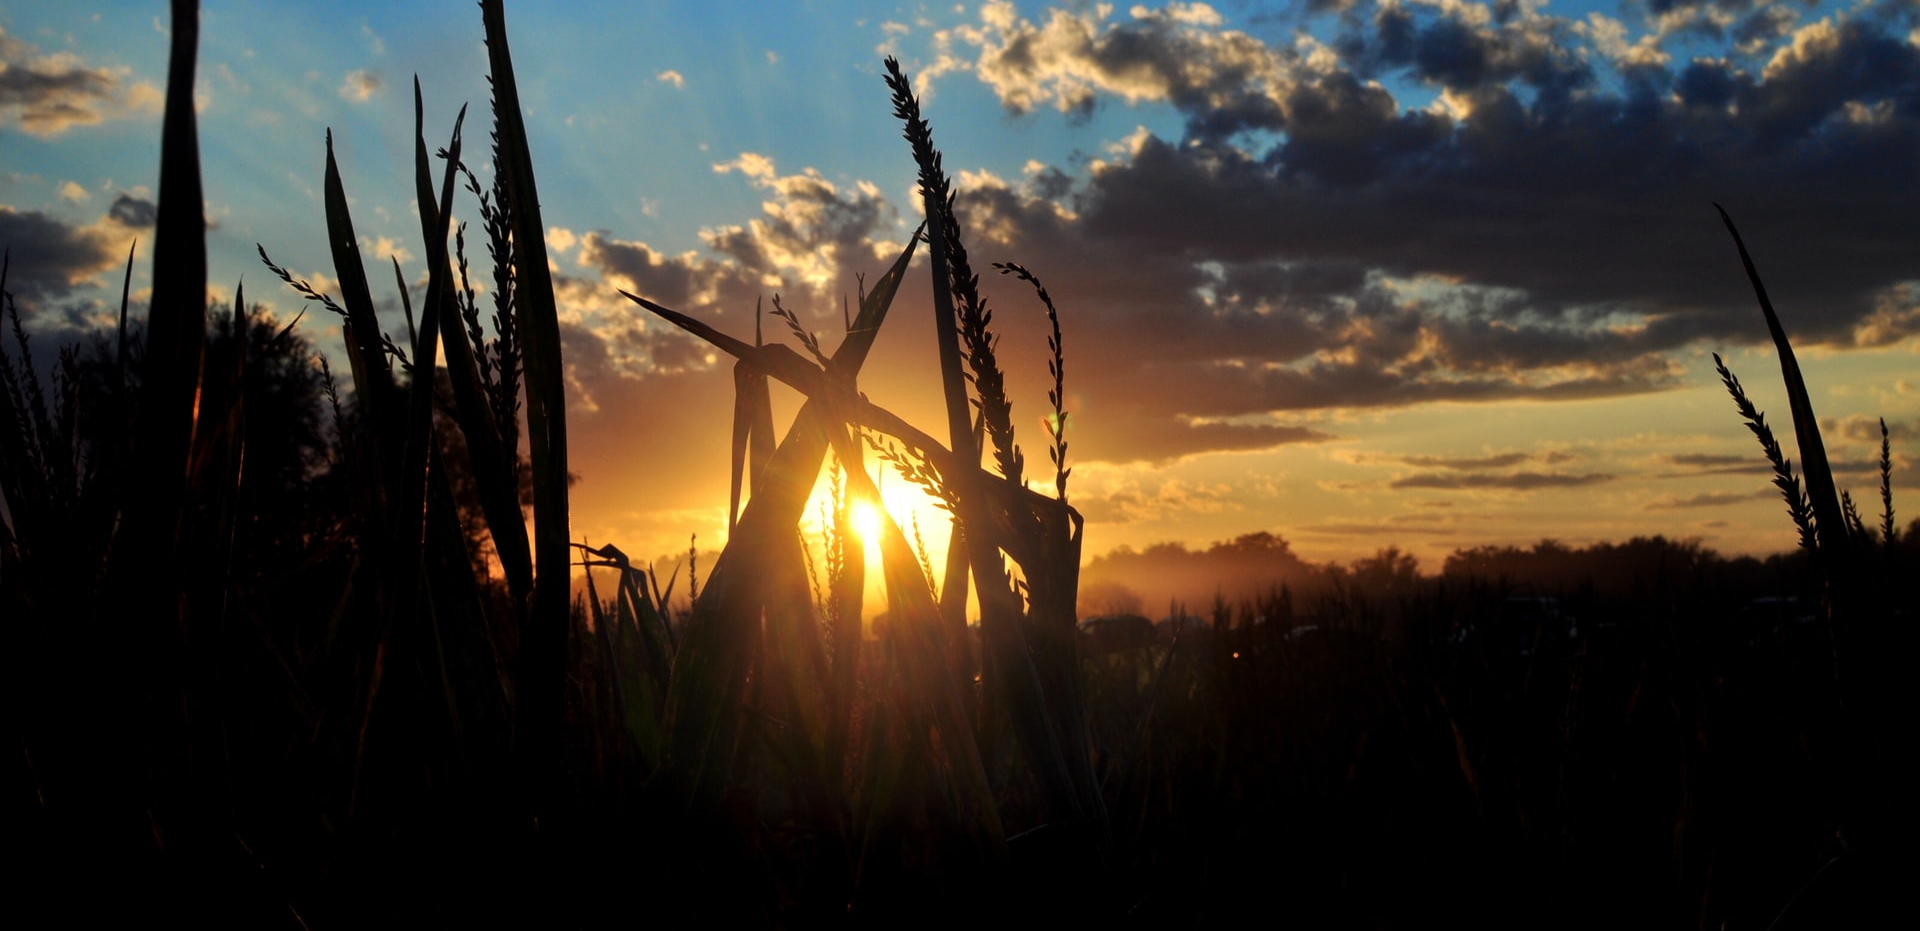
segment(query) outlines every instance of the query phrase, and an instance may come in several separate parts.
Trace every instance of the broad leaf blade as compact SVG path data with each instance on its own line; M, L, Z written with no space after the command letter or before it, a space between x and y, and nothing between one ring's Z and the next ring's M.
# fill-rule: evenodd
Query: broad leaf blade
M1849 546L1847 530L1835 484L1806 386L1790 342L1766 292L1764 285L1737 229L1725 209L1715 204L1736 245L1743 265L1765 318L1778 355L1792 415L1809 499L1815 511L1815 529L1821 547L1830 557L1843 558Z

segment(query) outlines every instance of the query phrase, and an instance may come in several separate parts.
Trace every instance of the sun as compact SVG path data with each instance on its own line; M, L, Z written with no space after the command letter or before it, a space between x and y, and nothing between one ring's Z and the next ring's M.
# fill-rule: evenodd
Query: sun
M850 520L855 536L870 546L878 545L882 534L882 516L878 507L867 501L856 501L851 504Z

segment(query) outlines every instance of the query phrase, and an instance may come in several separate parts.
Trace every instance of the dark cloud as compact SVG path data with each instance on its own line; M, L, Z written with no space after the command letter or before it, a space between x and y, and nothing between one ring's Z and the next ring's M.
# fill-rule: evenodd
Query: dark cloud
M1778 493L1770 489L1758 492L1740 493L1704 493L1682 498L1669 498L1649 503L1645 506L1645 510L1656 511L1729 506L1745 502L1758 497L1776 497Z
M1761 8L1744 17L1735 25L1730 34L1738 49L1749 54L1790 33L1798 21L1798 14L1786 4L1778 4Z
M1069 389L1086 399L1079 428L1095 430L1123 405L1130 418L1221 420L1319 408L1396 406L1436 400L1593 397L1657 390L1676 383L1677 365L1634 339L1595 334L1578 315L1541 320L1524 329L1505 322L1528 312L1508 306L1515 296L1493 289L1410 287L1369 274L1357 260L1294 261L1279 255L1239 254L1227 238L1214 233L1187 250L1176 233L1109 229L1084 214L1073 219L1029 189L990 182L963 190L959 204L966 229L992 231L991 241L970 246L976 257L1014 256L1044 277L1060 302L1068 336ZM1039 315L1001 313L1005 347L1022 357L1012 368L1045 371L1045 360L1030 352L1045 345ZM1189 211L1204 215L1237 198L1232 185L1218 185L1174 214L1142 202L1162 226L1183 224ZM1157 158L1163 145L1148 139L1135 162ZM1105 445L1088 444L1086 455L1106 456ZM1124 448L1129 436L1121 433L1112 448Z
M1695 60L1683 69L1675 80L1674 90L1687 107L1723 108L1732 102L1741 89L1741 75L1727 61Z
M618 241L603 231L588 232L581 240L580 264L598 270L602 277L620 288L676 309L691 307L697 289L703 289L719 278L733 279L727 283L745 283L731 270L694 256L670 257L662 255L643 243Z
M1321 442L1334 438L1329 434L1307 427L1269 424L1239 424L1215 422L1192 423L1176 417L1156 416L1144 411L1121 408L1107 421L1085 418L1076 423L1070 414L1070 452L1089 460L1115 462L1163 461L1199 451L1228 451L1266 449L1288 444Z
M0 204L0 244L10 255L6 289L29 307L45 300L67 297L93 275L125 260L127 242L113 242L104 229L74 226L41 211L19 211Z
M157 205L151 201L122 194L115 199L109 209L109 216L122 225L131 229L149 229L153 227L157 214Z
M1590 67L1564 43L1566 22L1507 6L1499 15L1486 15L1488 7L1468 3L1427 9L1422 16L1412 7L1399 4L1380 5L1368 29L1351 31L1336 42L1355 70L1369 74L1403 69L1419 80L1443 88L1464 91L1521 79L1543 93L1560 98L1593 82Z
M95 124L133 110L157 112L160 100L159 92L149 85L128 85L115 70L90 66L68 53L47 54L0 29L0 122L13 122L30 135L55 136L74 126Z
M1898 33L1863 16L1803 27L1768 62L1703 60L1662 67L1651 52L1622 84L1602 84L1588 66L1577 23L1524 11L1481 17L1465 3L1443 9L1383 4L1327 57L1264 45L1245 35L1151 11L1119 23L1057 14L1044 25L1015 21L982 39L981 75L1015 109L1111 97L1166 100L1189 117L1187 139L1145 139L1131 158L1095 173L1074 198L1089 236L1203 260L1284 262L1297 272L1321 264L1372 269L1399 278L1434 276L1495 297L1455 316L1463 345L1486 346L1490 335L1566 357L1631 359L1708 338L1746 342L1763 332L1709 201L1727 203L1749 237L1799 339L1853 343L1888 291L1908 279L1920 192L1920 53ZM1396 74L1431 83L1452 95L1452 108L1409 109L1368 76ZM1280 140L1260 152L1222 143L1241 130L1275 130ZM1911 314L1874 333L1883 342L1920 329ZM1814 295L1837 313L1795 313ZM1001 68L1000 50L1018 47L1019 68Z
M1295 421L1299 412L1469 401L1596 398L1667 390L1682 383L1682 348L1763 342L1766 331L1711 201L1733 210L1796 342L1881 346L1920 333L1920 285L1911 285L1920 211L1920 54L1893 23L1864 15L1803 25L1769 5L1673 3L1650 14L1653 33L1609 32L1605 17L1574 21L1525 4L1338 4L1347 32L1329 47L1301 37L1282 45L1227 28L1204 7L1058 10L1029 23L1010 4L988 3L978 27L953 33L975 52L975 73L1011 111L1086 115L1105 101L1162 102L1184 117L1183 136L1167 140L1143 131L1072 175L1050 166L1012 183L983 173L958 178L960 218L1001 338L998 350L1030 463L1043 463L1048 326L1029 292L986 267L991 260L1018 260L1047 280L1065 327L1069 436L1075 460L1150 461L1327 438ZM821 334L838 330L840 294L856 271L878 274L902 212L871 186L781 171L757 155L718 165L768 194L761 217L705 232L706 253L673 255L602 232L582 236L577 261L610 281L748 336L752 303L777 291ZM1505 454L1468 459L1422 458L1396 487L1517 489L1592 484L1610 476L1552 471L1573 456ZM588 321L620 377L714 369L709 351L654 324L622 331L612 309ZM1703 17L1765 47L1677 61L1665 35ZM861 385L924 384L930 359L878 351ZM1764 473L1759 456L1671 463L1686 474ZM927 286L917 274L900 296L901 307L925 307ZM1394 95L1410 83L1442 96L1422 108ZM921 341L925 322L888 323ZM1528 462L1549 471L1506 473Z
M1508 453L1483 457L1471 458L1455 458L1417 455L1398 457L1398 461L1415 467L1436 468L1455 470L1466 470L1514 467L1532 457L1524 453Z
M1610 474L1592 473L1581 474L1519 472L1503 474L1478 473L1462 474L1420 474L1391 481L1390 487L1397 489L1492 489L1526 491L1548 488L1580 487L1612 481L1616 477Z
M1699 9L1713 7L1735 13L1744 12L1754 5L1755 0L1647 0L1646 6L1649 12L1657 17L1665 15L1675 11Z
M1692 475L1745 474L1771 473L1772 469L1757 449L1753 455L1691 454L1678 454L1665 457L1666 461L1685 470L1682 474Z
M1733 465L1750 465L1755 457L1747 456L1711 454L1675 454L1665 457L1674 465L1708 467L1721 467Z
M1685 454L1665 457L1673 465L1686 467L1682 475L1772 474L1773 470L1757 449L1752 456L1741 456L1702 454ZM1837 474L1877 474L1880 467L1877 452L1873 458L1846 459L1830 455L1828 462L1829 470ZM1863 424L1864 418L1852 419L1836 432L1850 439L1865 440L1877 444L1879 437L1876 423L1869 438ZM1790 432L1781 436L1788 459L1796 474L1803 472ZM1896 451L1892 461L1896 470L1906 469L1907 458ZM1839 425L1829 424L1829 430Z

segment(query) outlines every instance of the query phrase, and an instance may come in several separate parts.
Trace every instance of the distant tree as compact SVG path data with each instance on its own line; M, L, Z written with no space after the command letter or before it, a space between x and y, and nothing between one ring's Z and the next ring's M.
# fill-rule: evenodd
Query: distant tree
M1319 569L1296 556L1287 540L1272 532L1258 531L1215 543L1205 550L1197 552L1178 542L1155 543L1142 550L1118 549L1093 559L1082 573L1081 591L1103 591L1102 584L1125 588L1153 610L1162 610L1175 600L1190 606L1209 604L1217 594L1236 604L1269 594L1280 586L1312 587Z
M1208 550L1209 554L1241 553L1289 557L1293 556L1290 543L1280 536L1267 531L1258 531L1239 536L1229 541L1216 543Z
M1374 556L1356 560L1349 566L1353 581L1368 591L1384 595L1408 591L1419 581L1417 557L1402 551L1395 545L1378 550Z
M278 571L309 559L321 538L328 536L340 516L342 498L330 492L334 437L327 412L326 385L317 354L298 329L257 306L247 315L246 356L237 383L232 378L240 342L231 308L217 308L210 316L200 400L201 433L222 427L214 419L228 417L238 397L245 397L239 417L243 450L236 559L254 571ZM124 435L131 412L128 399L139 396L145 341L140 324L132 322L124 344L128 352L123 364L118 355L121 342L117 332L91 333L79 355L78 417L82 448L106 470L116 467L112 458Z
M1081 585L1078 594L1078 613L1082 618L1118 614L1141 614L1145 608L1141 596L1131 588L1116 581L1099 581Z

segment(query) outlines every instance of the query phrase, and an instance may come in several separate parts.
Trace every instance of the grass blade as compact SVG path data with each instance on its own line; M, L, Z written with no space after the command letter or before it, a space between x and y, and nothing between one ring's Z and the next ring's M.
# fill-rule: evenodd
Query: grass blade
M113 386L116 391L125 388L126 359L128 351L128 331L127 327L131 279L137 242L137 238L134 243L130 244L126 269L123 278L123 288L116 334L115 374ZM0 275L0 282L4 282L4 275Z
M136 440L145 490L133 496L127 520L135 545L122 552L145 554L174 548L194 429L207 315L205 220L193 92L199 20L197 3L192 0L173 0L168 83L162 134L159 198L156 217L154 259L143 386Z
M382 416L393 385L392 375L382 348L382 337L360 253L347 199L334 154L332 133L328 130L326 138L326 158L324 192L330 246L345 308L348 355L357 395L364 410L373 416Z
M980 449L972 427L960 352L959 333L951 286L945 216L951 196L938 151L933 147L930 128L923 118L909 81L891 56L885 60L897 117L906 123L904 134L912 147L917 166L931 262L936 338L951 449L961 457L977 463ZM941 596L942 615L953 643L966 643L965 615L967 571L961 526L957 521L949 540L947 570Z
M483 0L481 5L493 87L499 160L495 170L506 174L514 247L516 329L523 345L526 374L527 420L533 475L535 530L533 552L537 572L531 609L521 638L520 727L515 735L532 766L549 767L560 738L569 625L570 550L567 435L560 331L535 179L509 49L502 0Z
M1843 560L1848 550L1848 532L1824 446L1801 372L1791 345L1740 234L1725 209L1714 204L1734 240L1742 263L1765 318L1779 358L1794 424L1808 496L1815 517L1815 531L1821 549L1834 559Z
M1880 418L1879 423L1881 438L1879 464L1880 480L1880 490L1883 507L1881 526L1882 545L1890 550L1893 546L1896 538L1896 522L1892 499L1891 484L1892 463L1890 453L1889 433L1884 418Z
M449 164L439 200L444 205L437 211L431 181L431 166L423 133L415 132L416 195L429 266L429 285L425 303L433 304L431 311L423 307L423 322L430 315L437 319L454 401L455 418L463 436L486 523L515 604L524 607L530 599L533 585L532 555L519 502L519 491L515 474L517 451L504 448L468 334L464 331L446 239L451 223L450 209L459 156L459 133L456 127L454 146L447 151ZM419 81L415 79L417 130L422 109ZM433 334L425 333L419 347L432 340ZM457 125L465 120L463 106Z
M732 428L729 517L729 533L737 524L743 493L749 487L745 480L749 471L749 446L753 447L752 473L756 475L765 461L760 449L773 445L769 387L766 374L750 363L740 360L734 367L735 403Z
M1812 511L1801 488L1800 481L1763 416L1747 396L1740 382L1716 353L1714 357L1717 369L1741 416L1762 447L1774 473L1773 484L1780 490L1791 517L1798 529L1800 546L1813 553L1817 548Z
M416 160L416 180L420 195L423 224L431 217L435 223L425 226L424 236L430 256L437 241L442 260L431 265L428 291L422 303L419 336L413 347L413 373L403 434L399 493L394 522L395 532L404 536L396 539L398 567L403 574L411 572L425 538L424 510L429 459L436 447L432 418L433 394L443 305L451 306L452 284L444 259L454 182L460 149L464 107L457 118L449 147L450 157L435 215L430 166L424 159L423 104L416 85L416 139L421 157ZM403 582L403 590L412 588Z

